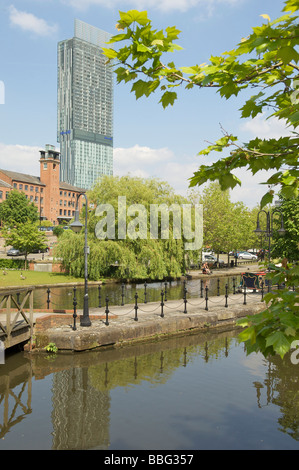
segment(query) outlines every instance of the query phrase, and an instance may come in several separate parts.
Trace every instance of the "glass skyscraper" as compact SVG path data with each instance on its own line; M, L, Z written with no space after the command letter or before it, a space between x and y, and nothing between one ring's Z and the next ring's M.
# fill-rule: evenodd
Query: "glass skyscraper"
M57 128L57 139L60 145L61 160L60 169L60 180L84 189L90 189L100 175L113 175L113 71L102 52L101 47L106 47L105 43L110 39L111 35L95 27L89 25L79 20L75 20L74 38L58 42L58 105Z

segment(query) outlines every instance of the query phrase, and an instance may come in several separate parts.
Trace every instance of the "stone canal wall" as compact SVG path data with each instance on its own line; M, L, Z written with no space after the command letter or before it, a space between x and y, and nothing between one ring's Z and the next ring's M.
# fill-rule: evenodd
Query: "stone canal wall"
M141 304L135 310L134 305L118 306L112 306L108 313L103 309L90 309L90 318L92 325L88 327L80 326L80 315L83 311L78 311L78 317L75 322L76 329L74 329L74 319L72 314L50 314L40 315L36 318L34 336L36 351L41 351L50 343L54 343L59 351L81 351L102 348L110 346L117 347L133 342L159 339L165 336L183 334L225 327L234 327L238 319L249 315L253 315L263 310L265 306L260 294L247 294L245 305L243 294L232 296L227 300L224 295L215 297L209 299L208 311L204 299L193 299L185 303L177 300L164 302L163 306L157 302Z

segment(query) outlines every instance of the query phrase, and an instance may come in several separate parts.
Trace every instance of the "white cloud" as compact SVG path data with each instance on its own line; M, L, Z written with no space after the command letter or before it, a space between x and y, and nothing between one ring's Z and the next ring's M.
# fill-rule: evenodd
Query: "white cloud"
M39 159L40 155L39 153L40 147L33 146L15 145L7 145L0 142L0 169L18 172L36 176L39 176Z
M240 0L128 0L126 3L129 7L123 7L124 1L122 0L110 0L108 3L107 0L62 0L63 3L81 10L86 9L92 5L96 5L113 9L120 7L125 10L133 7L139 10L151 8L166 12L167 11L179 11L184 12L194 7L199 6L210 13L213 10L220 4L234 5L240 3Z
M251 120L247 122L241 126L241 130L248 132L254 136L263 139L268 139L273 138L277 139L283 137L291 135L292 129L287 127L286 122L275 117L271 118L267 120L265 115L263 114L257 116Z
M263 196L268 190L268 185L262 183L266 181L276 171L270 171L262 170L254 175L248 170L244 168L241 168L233 172L240 180L242 184L240 187L238 184L235 188L230 191L231 199L234 202L243 201L246 206L252 208L259 204Z
M18 27L25 31L29 31L34 33L40 36L48 36L56 32L58 28L57 25L50 25L43 19L37 17L33 14L18 10L12 5L9 8L9 15L11 24Z
M177 156L168 148L153 149L136 145L130 148L114 148L114 175L122 176L128 174L135 176L146 178L151 177L159 178L160 180L168 182L175 192L182 195L186 195L189 185L189 179L198 168L198 158L194 156L192 157L186 155L182 156Z
M114 161L119 168L121 169L131 165L135 168L141 164L150 164L163 161L168 160L173 158L173 153L169 149L165 148L158 149L154 149L136 144L134 147L128 148L114 148Z
M207 163L201 160L199 163L198 157L185 155L180 156L176 155L168 148L153 149L136 145L130 148L114 148L114 175L122 176L128 174L135 176L144 178L155 177L167 182L173 188L176 193L184 196L188 196L189 186L189 179L198 168L200 164ZM0 169L14 171L31 175L39 176L40 172L40 165L39 160L41 147L36 146L14 145L9 145L0 143ZM254 176L244 169L240 169L235 172L242 182L242 187L237 187L231 191L231 198L233 202L242 201L249 207L255 207L267 190L267 186L259 184L270 176L269 172L263 171ZM194 188L195 191L202 192L204 186Z

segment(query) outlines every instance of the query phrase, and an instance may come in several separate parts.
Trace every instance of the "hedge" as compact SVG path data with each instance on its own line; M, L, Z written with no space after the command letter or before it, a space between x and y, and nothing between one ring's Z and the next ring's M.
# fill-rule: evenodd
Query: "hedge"
M24 260L22 259L8 259L2 258L4 259L0 259L0 269L6 268L7 269L24 269Z

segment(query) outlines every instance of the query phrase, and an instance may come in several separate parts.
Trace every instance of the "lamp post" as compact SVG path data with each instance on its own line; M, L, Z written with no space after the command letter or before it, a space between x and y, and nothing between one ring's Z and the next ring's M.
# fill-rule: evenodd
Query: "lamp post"
M262 210L259 211L257 217L257 226L255 230L253 231L258 235L260 235L265 234L269 239L268 258L269 266L268 268L270 272L270 268L271 248L271 239L273 232L273 217L275 213L279 213L280 215L280 219L281 225L279 229L277 231L280 235L284 235L285 233L284 225L283 220L283 215L280 209L276 208L275 207L272 211L268 211ZM262 212L266 214L266 230L261 230L260 225L259 217Z
M83 312L83 316L80 317L80 326L91 326L91 322L89 316L89 310L88 287L88 260L89 248L87 244L87 219L88 205L88 201L87 197L85 193L79 193L77 196L75 214L75 220L71 223L69 227L76 233L80 232L83 226L79 220L79 212L78 203L80 196L84 196L86 201L85 220L85 234L84 257L84 274L85 286L84 295Z

